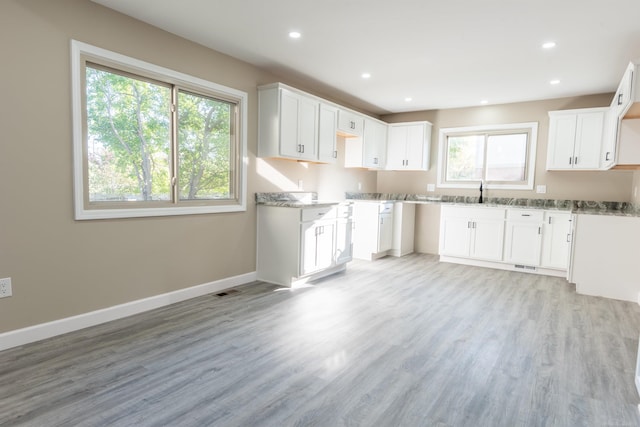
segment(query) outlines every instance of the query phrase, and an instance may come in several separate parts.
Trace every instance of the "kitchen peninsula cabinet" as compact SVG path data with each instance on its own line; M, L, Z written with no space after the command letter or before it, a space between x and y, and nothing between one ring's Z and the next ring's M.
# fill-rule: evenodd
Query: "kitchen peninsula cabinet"
M325 206L308 205L303 207L291 207L258 205L257 250L257 280L288 286L300 284L346 269L346 263L352 260L352 206L333 204Z
M621 216L578 214L576 218L571 282L576 284L576 293L622 300L639 303L640 283L638 279L638 242L640 242L640 217L634 216Z
M425 171L429 169L429 161L432 124L426 121L422 122L395 123L388 126L387 154L387 162L386 169L391 170L421 170Z

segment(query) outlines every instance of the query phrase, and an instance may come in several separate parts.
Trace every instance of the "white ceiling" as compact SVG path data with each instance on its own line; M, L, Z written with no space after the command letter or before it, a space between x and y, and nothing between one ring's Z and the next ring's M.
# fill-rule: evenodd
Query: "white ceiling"
M480 105L481 99L496 104L615 91L627 63L640 58L640 0L238 0L92 0L98 3L188 39L248 62L283 77L306 83L319 92L338 92L354 105L377 114ZM558 46L549 50L541 49L542 42L555 41ZM294 41L287 36L291 30L301 31L302 37ZM363 72L372 73L369 79L360 78ZM549 85L552 79L559 79L561 84Z

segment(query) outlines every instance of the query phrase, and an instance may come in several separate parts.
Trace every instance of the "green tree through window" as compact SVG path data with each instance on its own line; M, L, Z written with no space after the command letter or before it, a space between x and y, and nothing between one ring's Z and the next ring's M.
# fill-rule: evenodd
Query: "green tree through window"
M233 168L232 117L235 104L190 92L176 89L171 86L88 64L86 68L87 154L88 166L89 198L90 202L123 201L170 201L172 197L172 170L178 170L178 196L180 200L229 199L233 191ZM177 95L177 143L172 145L172 93L175 89ZM172 149L177 151L177 166L172 164Z

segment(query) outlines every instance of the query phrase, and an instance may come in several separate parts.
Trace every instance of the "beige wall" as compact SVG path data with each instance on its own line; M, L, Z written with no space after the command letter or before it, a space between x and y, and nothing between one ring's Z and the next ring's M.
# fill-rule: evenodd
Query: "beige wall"
M180 38L85 0L2 0L0 4L0 53L2 57L2 94L0 163L0 277L13 277L13 297L0 300L0 333L179 289L255 271L255 238L256 210L252 195L257 191L296 190L298 180L303 180L305 190L321 189L321 194L335 198L362 183L364 191L375 191L376 177L374 172L274 160L256 159L257 121L257 85L281 80L254 67ZM70 80L70 39L75 39L241 90L249 94L248 144L249 148L249 200L247 212L240 213L115 220L74 221L72 194L72 158ZM340 141L340 156L344 149L344 141Z
M437 183L438 133L439 128L526 122L539 122L538 133L535 180L535 185L547 185L547 194L538 194L534 191L506 191L490 190L484 193L485 197L541 198L610 201L631 201L634 172L628 171L582 172L572 172L546 171L547 142L549 120L547 111L581 108L609 106L613 94L601 94L588 96L489 106L396 114L384 116L380 119L391 122L427 120L433 123L430 170L426 172L395 172L387 171L378 173L377 186L379 192L427 194L427 183ZM418 252L437 253L438 244L437 225L440 215L435 215L432 208L419 207L416 212L416 229L424 231L416 233L415 247ZM434 195L441 194L478 196L478 190L468 190L436 189Z

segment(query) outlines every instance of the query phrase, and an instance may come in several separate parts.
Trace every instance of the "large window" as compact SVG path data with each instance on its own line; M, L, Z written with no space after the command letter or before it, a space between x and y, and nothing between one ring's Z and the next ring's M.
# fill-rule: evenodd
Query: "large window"
M438 186L445 188L476 188L482 180L488 188L515 189L533 189L537 132L537 123L518 123L520 124L476 127L448 128L440 130Z
M240 211L246 209L246 93L222 86L78 42L72 41L74 105L74 147L76 219L113 218Z

